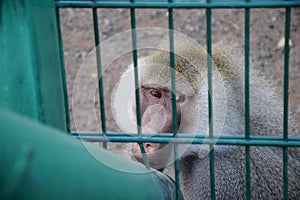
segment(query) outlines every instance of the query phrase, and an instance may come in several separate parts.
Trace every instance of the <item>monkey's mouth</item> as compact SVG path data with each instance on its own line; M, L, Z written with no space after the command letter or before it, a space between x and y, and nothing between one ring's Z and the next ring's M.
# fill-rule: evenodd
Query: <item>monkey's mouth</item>
M144 162L143 158L142 153L138 154L133 154L131 157L131 159L139 162L144 164Z
M140 151L139 153L134 153L131 157L132 159L145 165L146 165L145 162L144 157L143 159L143 155ZM147 157L147 159L148 159L150 163L148 164L152 165L150 166L156 169L153 165L153 163L151 163L151 159L152 155L150 155L146 153L145 153Z
M164 164L159 162L155 162L155 159L151 159L151 158L147 153L147 157L149 161L150 166L155 169L159 171L163 172L164 168L165 168L165 165ZM132 155L132 159L136 161L141 163L142 164L146 165L142 155L142 153L138 153L140 154L136 154ZM153 157L155 157L154 155Z

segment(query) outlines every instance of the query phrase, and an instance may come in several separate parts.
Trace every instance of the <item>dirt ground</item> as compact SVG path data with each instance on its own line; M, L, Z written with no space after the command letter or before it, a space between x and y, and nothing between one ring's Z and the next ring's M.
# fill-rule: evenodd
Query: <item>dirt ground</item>
M71 9L69 8L60 10L67 80L72 131L99 131L101 123L100 117L98 91L97 89L90 91L96 95L94 101L88 100L84 98L73 99L74 84L78 71L87 56L94 48L94 35L92 13L91 9ZM270 81L282 92L283 84L284 52L280 42L284 37L285 9L251 9L251 57L257 65L257 68L261 70ZM219 41L227 41L236 43L243 48L244 40L244 9L219 9L212 11L212 37L213 43ZM300 9L292 9L291 30L290 69L290 76L289 89L290 93L289 100L290 111L295 114L296 118L300 121ZM130 63L133 56L129 53L120 57L112 62L103 75L103 81L105 98L106 122L108 132L117 132L121 131L116 124L113 118L110 99L115 85L121 75ZM174 24L175 30L182 32L193 38L201 44L205 44L206 40L206 19L205 10L191 10L179 9L174 11ZM98 15L100 40L104 41L121 32L130 30L130 11L127 9L98 9ZM136 22L138 28L153 27L157 27L168 28L168 19L167 10L163 9L136 9ZM97 79L96 70L96 63L91 63L94 68L84 76L78 76L77 80L83 86L80 95L84 96L86 91L90 89ZM129 156L128 146L123 144L113 144L109 143L109 149L124 156ZM86 123L85 121L95 109L97 118ZM117 49L102 49L106 54L116 53ZM73 113L75 109L78 111L76 117L76 126L75 126ZM153 32L143 37L153 37L154 42ZM113 41L121 44L123 41Z

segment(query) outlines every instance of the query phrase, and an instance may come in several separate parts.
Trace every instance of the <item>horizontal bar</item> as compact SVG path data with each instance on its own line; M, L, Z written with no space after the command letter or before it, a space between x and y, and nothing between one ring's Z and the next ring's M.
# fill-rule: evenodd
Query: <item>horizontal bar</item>
M262 136L258 136L250 135L249 139L262 140L283 140L282 136L266 136L268 135ZM125 135L132 137L136 137L139 136L137 133L125 133L113 132L109 132L106 134L110 137L121 137ZM93 136L97 137L103 133L93 132L71 132L71 136ZM245 139L245 137L246 136L242 135L225 134L219 137L215 136L214 135L213 139L221 138L228 139ZM193 134L181 133L177 133L178 137L183 138L193 138L195 137L200 138L204 138L208 136L201 134ZM151 134L144 133L141 136L146 137L164 137L173 138L173 133L160 133L151 135ZM300 141L300 137L296 136L289 136L288 140L296 141Z
M135 142L140 143L144 142L159 143L168 143L173 142L171 143L200 144L206 144L229 145L239 145L243 146L247 145L260 146L270 146L293 147L300 147L300 137L290 137L286 140L283 140L282 137L272 136L250 136L250 140L246 140L244 136L241 137L232 135L233 136L224 136L209 138L204 135L178 134L175 139L171 134L157 134L152 136L143 134L144 135L138 136L136 133L134 136L125 134L107 134L106 137L99 134L84 134L72 133L73 137L82 139L83 140L93 142Z
M231 1L213 1L210 3L206 3L205 1L197 2L175 2L169 3L165 1L157 2L159 1L153 2L145 2L137 1L139 2L109 1L99 1L93 2L86 0L76 1L68 0L62 0L60 1L55 1L56 7L65 8L69 7L76 8L135 8L191 8L189 9L196 8L269 8L292 7L300 7L300 1L276 1L272 0L260 1L255 1L247 2L235 0Z

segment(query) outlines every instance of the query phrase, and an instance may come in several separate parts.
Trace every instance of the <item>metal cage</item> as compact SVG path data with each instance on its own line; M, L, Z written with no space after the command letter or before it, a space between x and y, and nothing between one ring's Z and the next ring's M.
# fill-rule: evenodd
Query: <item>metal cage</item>
M160 1L142 1L137 0L125 1L100 1L96 0L92 1L87 0L73 1L55 0L58 14L58 9L70 7L75 8L91 8L93 12L94 28L95 46L98 46L100 42L98 28L98 23L97 8L125 8L130 9L130 19L132 32L132 47L136 50L136 34L135 9L157 8L168 10L168 28L173 31L173 9L196 9L206 9L207 39L206 38L208 57L212 52L211 45L212 41L211 36L211 10L221 8L241 8L245 9L244 22L245 20L245 44L244 48L245 62L245 128L246 132L244 136L221 136L218 138L214 138L214 130L210 127L209 134L209 139L204 139L204 135L197 135L195 138L186 136L181 134L177 134L176 112L173 112L173 121L174 135L169 135L159 134L150 138L142 134L140 127L141 123L139 97L139 91L136 89L136 101L137 113L138 135L134 136L125 136L121 134L112 134L106 132L104 101L102 81L100 77L99 83L103 136L97 136L91 133L87 136L80 137L90 141L100 141L104 142L108 140L112 142L137 142L141 144L145 142L164 143L173 142L176 144L190 142L196 144L205 143L203 144L230 145L240 145L245 146L246 152L246 182L247 199L251 199L250 172L250 150L251 146L278 146L283 148L283 153L284 171L283 175L284 179L284 199L288 199L288 174L287 170L288 156L288 147L300 147L300 138L288 138L288 104L289 70L289 46L290 30L291 8L300 6L300 2L296 1L280 0L276 1L240 0L224 1L220 0L194 1L182 1L178 0ZM284 122L284 129L282 137L262 136L250 136L250 130L249 90L249 58L250 46L249 42L250 34L250 13L252 8L285 8L285 36L284 59ZM214 155L213 150L209 153L210 159L210 174L211 198L215 199ZM175 145L174 149L175 155L175 177L177 192L177 199L180 199L180 191L179 168L177 157L177 146ZM138 85L138 72L137 51L133 50L133 59L135 74L135 84ZM212 82L211 59L208 59L208 91L212 90ZM98 74L101 74L101 61L99 49L97 50L97 60ZM174 52L173 32L169 31L170 45L170 52ZM209 118L213 117L213 105L209 100ZM171 73L172 81L172 89L175 90L175 75L173 69ZM171 68L174 69L174 53L170 53L170 58ZM176 104L173 95L172 109L176 111ZM70 133L78 137L79 133Z
M178 149L177 144L184 143L218 145L237 145L245 147L246 157L246 198L251 200L250 151L251 146L275 146L283 148L283 188L284 194L283 199L288 199L288 147L300 147L300 137L289 137L288 132L289 64L290 46L289 48L291 12L291 8L300 6L300 0L232 0L228 1L222 0L192 1L178 0L157 0L153 1L133 0L55 0L55 23L49 19L48 15L39 10L29 14L25 14L26 18L18 24L22 31L30 32L22 23L29 23L24 20L31 20L30 24L36 23L33 29L35 40L30 37L26 38L34 44L36 49L26 44L17 49L5 51L14 55L22 53L38 59L40 63L22 60L24 68L17 68L19 60L0 59L1 66L11 62L15 68L16 74L22 74L22 77L29 77L30 81L29 86L9 95L0 96L0 106L9 107L33 118L68 132L73 137L95 142L109 142L136 142L140 144L143 154L142 144L146 142L159 143L174 143L174 161L176 193L176 198L181 200L178 155ZM59 10L66 8L87 8L92 10L94 31L95 47L100 44L97 10L99 8L122 8L130 10L131 35L132 39L134 71L135 75L135 85L138 86L138 72L139 68L136 48L137 44L136 37L136 21L135 10L148 8L163 9L168 10L168 20L170 52L174 52L173 9L206 9L206 38L208 57L212 54L212 28L211 9L226 9L239 8L245 10L244 25L245 84L245 136L226 136L214 137L214 130L210 126L208 138L200 134L190 136L177 133L176 112L173 112L173 120L174 134L160 134L150 137L142 133L141 128L140 105L139 101L140 97L139 90L135 90L137 113L137 135L128 135L120 133L107 133L102 77L99 80L99 92L102 126L103 133L86 133L82 136L80 132L71 132L67 89L64 66L64 58L62 36L60 22ZM284 110L283 131L282 136L252 136L250 132L250 93L249 88L250 18L252 8L285 8L285 35L284 58ZM215 199L214 152L213 148L209 153L210 161L210 177L211 199ZM1 73L0 83L8 86L0 88L0 93L5 94L6 90L20 86L22 82L16 84L9 76L5 77L5 73ZM40 35L53 31L50 26L45 26L42 20L51 21L50 25L57 24L57 32L51 36L52 40L46 41ZM5 34L5 40L0 41L5 46L9 46L8 40L20 42L18 38L22 33L17 31L10 34ZM8 4L17 13L22 10L10 5L11 3L0 3L0 10L3 10L3 16L0 13L0 22L5 25L11 22L3 17L7 14L3 8ZM212 95L212 59L207 59L208 73L208 90ZM102 73L100 50L103 49L96 49L98 75ZM171 70L172 90L176 89L174 70ZM209 100L209 118L213 118L213 105ZM171 68L174 69L174 53L170 53ZM51 49L57 49L53 52L49 52L41 46L46 44ZM175 94L173 94L172 110L176 110ZM43 85L42 89L33 90L36 84ZM45 67L31 69L31 65L35 66L40 65ZM51 101L53 93L55 96L56 102ZM31 3L33 11L37 3ZM34 51L41 48L43 51ZM32 106L25 105L30 102ZM23 96L19 94L31 94ZM5 118L2 113L1 118ZM23 99L19 100L20 95ZM144 162L147 163L147 157Z

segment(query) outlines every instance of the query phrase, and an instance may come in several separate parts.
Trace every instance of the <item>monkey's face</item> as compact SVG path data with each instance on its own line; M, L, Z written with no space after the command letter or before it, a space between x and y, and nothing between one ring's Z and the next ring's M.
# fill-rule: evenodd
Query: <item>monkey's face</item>
M142 132L151 134L160 133L173 133L172 107L172 92L167 88L155 85L146 84L142 86L140 90L141 97L140 100L141 104L142 126ZM155 143L144 143L143 146L149 160L151 167L158 169L164 168L167 163L172 152L172 145L161 144ZM178 128L180 126L181 118L181 114L182 106L185 104L186 98L182 93L176 93L177 121ZM143 162L142 156L139 145L137 143L132 146L132 152L135 159L141 162Z

